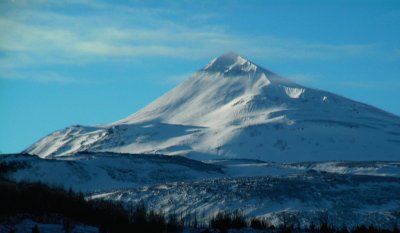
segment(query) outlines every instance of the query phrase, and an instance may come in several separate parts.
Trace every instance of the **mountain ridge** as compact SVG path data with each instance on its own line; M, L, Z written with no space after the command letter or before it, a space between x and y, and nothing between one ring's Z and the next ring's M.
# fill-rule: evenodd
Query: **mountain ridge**
M182 83L134 114L114 123L92 127L75 126L52 133L24 151L46 158L67 155L82 151L108 151L113 152L182 155L197 159L217 158L221 157L259 159L276 161L335 160L345 159L356 160L387 160L399 159L400 143L400 118L394 115L366 104L360 103L335 94L302 86L257 65L235 53L227 53L213 60Z

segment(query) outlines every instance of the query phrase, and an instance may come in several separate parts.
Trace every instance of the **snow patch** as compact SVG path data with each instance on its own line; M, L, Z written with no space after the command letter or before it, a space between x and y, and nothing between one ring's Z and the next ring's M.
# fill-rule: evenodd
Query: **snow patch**
M284 89L286 94L291 98L296 99L300 98L305 91L305 88L286 87L285 85Z

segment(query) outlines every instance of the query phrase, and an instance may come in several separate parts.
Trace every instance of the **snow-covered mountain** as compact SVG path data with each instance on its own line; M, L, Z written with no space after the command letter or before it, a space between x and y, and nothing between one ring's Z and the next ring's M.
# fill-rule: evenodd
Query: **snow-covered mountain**
M202 69L196 72L185 81L138 112L114 123L89 127L76 125L50 134L24 151L45 158L53 158L59 156L72 155L80 151L132 153L183 155L196 159L217 158L246 158L279 161L354 160L398 160L400 156L400 118L371 106L364 104L327 92L305 87L297 84L255 64L239 55L232 53L228 53L214 59Z

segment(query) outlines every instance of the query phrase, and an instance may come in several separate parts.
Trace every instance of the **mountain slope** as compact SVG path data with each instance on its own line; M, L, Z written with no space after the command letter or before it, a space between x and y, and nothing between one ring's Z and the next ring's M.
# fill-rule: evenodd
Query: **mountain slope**
M72 154L81 151L106 151L130 153L158 153L174 155L184 155L197 159L203 159L219 157L236 157L280 161L329 160L398 160L400 155L400 118L376 108L330 93L301 86L262 68L234 53L227 53L213 60L206 66L195 73L184 82L140 111L126 118L108 125L99 125L94 127L74 126L53 133L31 146L25 151L46 158Z

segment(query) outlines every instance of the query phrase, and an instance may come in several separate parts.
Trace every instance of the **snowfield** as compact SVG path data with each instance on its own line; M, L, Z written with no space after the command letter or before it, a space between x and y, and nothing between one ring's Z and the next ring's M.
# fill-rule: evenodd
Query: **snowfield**
M30 219L23 219L20 221L16 222L12 224L1 224L0 227L0 232L9 232L13 230L17 233L21 233L32 232L32 227L37 226L41 233L64 233L65 231L64 225L60 223L61 224L49 224L41 223L34 221ZM101 232L95 227L78 224L79 225L76 225L71 227L71 231L77 233L97 233Z

